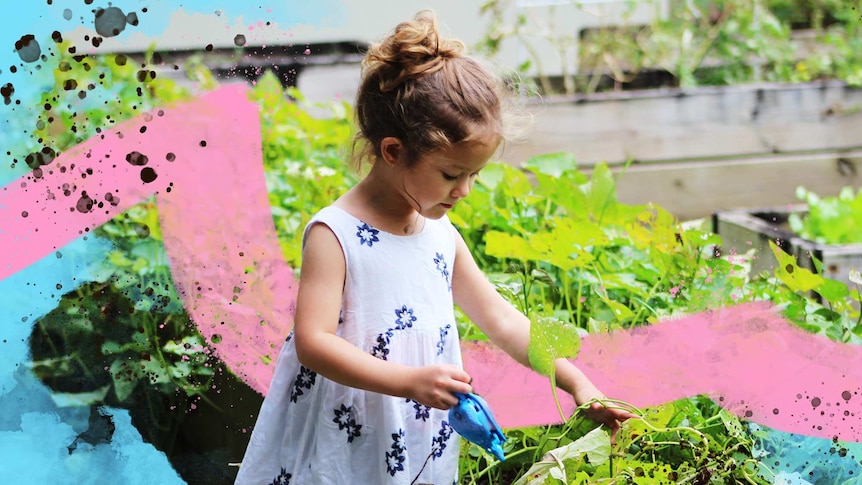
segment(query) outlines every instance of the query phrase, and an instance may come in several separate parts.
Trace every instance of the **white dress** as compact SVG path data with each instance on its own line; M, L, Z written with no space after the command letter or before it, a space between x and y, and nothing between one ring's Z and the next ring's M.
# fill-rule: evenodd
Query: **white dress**
M299 364L291 332L280 352L270 389L264 401L235 483L239 485L408 484L450 485L457 482L460 437L448 423L448 413L411 400L356 389L332 382ZM320 211L308 224L322 223L331 228L343 248L346 264L346 279L337 334L359 348L380 359L416 366L440 363L462 364L451 290L451 275L455 254L455 230L447 218L426 221L420 233L401 237L377 229L332 205Z

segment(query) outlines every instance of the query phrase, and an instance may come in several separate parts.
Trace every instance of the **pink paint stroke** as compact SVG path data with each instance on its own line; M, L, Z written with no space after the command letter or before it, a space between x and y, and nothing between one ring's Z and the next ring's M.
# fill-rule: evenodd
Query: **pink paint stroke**
M214 91L188 103L153 111L115 127L65 153L43 169L44 177L34 178L32 174L3 188L0 194L0 247L4 248L4 260L0 266L0 278L6 278L156 193L162 232L174 282L183 299L185 307L202 332L228 366L255 389L265 394L271 378L272 366L264 362L275 358L291 324L296 287L292 271L282 258L270 208L263 173L258 106L247 100L247 88L239 84ZM149 157L146 166L155 170L157 179L147 184L141 180L141 167L130 164L125 157L133 151ZM77 210L75 206L83 194L102 205L85 214ZM64 186L73 193L64 196ZM112 205L106 198L108 194L116 204ZM170 152L176 161L167 161Z
M297 288L291 270L282 260L264 185L258 108L246 99L246 87L228 86L185 104L127 122L57 158L41 179L26 177L0 190L0 241L6 259L0 265L0 277L6 277L45 256L149 196L156 193L165 244L175 283L191 316L228 366L260 393L267 393L275 358L291 323ZM821 437L860 442L862 360L859 348L805 333L780 317L767 305L757 302L677 319L646 327L586 338L577 362L606 394L647 407L693 395L708 394L731 412L776 429ZM546 379L521 366L500 351L487 345L464 343L465 367L506 428L544 424L559 421ZM134 150L146 155L159 178L148 184L141 181L140 168L127 163L124 156ZM83 215L74 206L84 190L92 199L104 202L108 192L120 200L116 206L107 204ZM63 183L75 188L70 196L63 196ZM567 410L573 410L572 400L562 397ZM168 153L175 154L175 162L165 160Z
M808 333L787 321L766 303L759 302L727 307L716 311L673 319L646 327L586 337L575 362L606 395L644 407L702 394L708 395L733 414L778 430L831 439L862 442L862 348ZM560 422L559 415L552 400L548 380L521 366L500 351L483 344L465 344L465 368L473 377L476 390L487 398L503 427L520 427ZM575 405L569 396L561 394L565 412L571 413Z

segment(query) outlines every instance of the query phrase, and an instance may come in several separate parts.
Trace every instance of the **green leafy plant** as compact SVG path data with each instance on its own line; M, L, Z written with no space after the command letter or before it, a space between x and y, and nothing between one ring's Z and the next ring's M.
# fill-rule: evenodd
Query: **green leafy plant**
M480 10L489 19L485 34L477 45L482 52L494 56L506 41L518 43L529 58L515 69L521 74L520 84L530 86L534 76L538 86L523 91L527 93L538 91L545 94L585 92L589 94L598 90L670 84L681 87L704 85L725 85L756 82L806 82L818 79L839 79L853 86L862 84L861 18L855 2L794 0L698 0L682 2L635 1L627 3L615 22L602 21L598 27L584 29L579 36L558 24L558 10L576 11L586 19L598 15L580 2L552 2L542 8L507 0L488 0ZM537 45L550 45L560 72L549 72L543 61L548 59L547 52ZM632 22L635 10L650 16L648 21ZM797 32L793 29L809 29L813 34Z
M683 227L665 210L654 205L628 206L617 201L612 171L603 164L595 166L590 177L579 171L569 155L551 154L531 159L525 166L526 173L507 165L491 165L483 171L470 197L457 206L449 216L459 228L483 268L501 292L526 314L535 313L552 316L588 331L604 331L644 324L679 312L703 310L746 298L739 290L747 277L741 264L726 259L709 257L718 238L696 227Z
M311 115L311 107L296 89L285 90L272 72L268 71L261 78L250 95L261 107L262 138L265 174L270 203L284 255L291 268L300 267L302 229L316 212L336 199L357 181L357 176L346 168L353 131L351 106L345 101L323 105L325 115Z
M796 191L796 196L807 204L807 210L804 214L794 213L789 216L788 222L792 230L800 236L811 241L826 244L843 244L862 243L862 189L857 190L855 194L852 187L844 187L836 197L822 197L799 186Z
M570 323L562 321L552 317L540 317L532 316L530 330L530 340L527 351L529 360L532 367L538 373L549 377L552 391L561 419L565 421L566 417L560 405L556 390L555 367L555 360L563 358L576 358L580 345L580 340L576 328Z
M737 417L720 408L709 397L700 396L642 410L620 401L610 400L600 401L604 406L624 408L640 417L627 421L613 443L608 432L585 417L584 411L592 402L579 407L567 422L561 425L510 431L507 436L514 445L505 462L494 461L478 471L469 465L476 463L472 446L462 453L462 483L515 483L519 484L596 483L743 483L760 484L771 483L773 475L769 467L754 457L756 438Z

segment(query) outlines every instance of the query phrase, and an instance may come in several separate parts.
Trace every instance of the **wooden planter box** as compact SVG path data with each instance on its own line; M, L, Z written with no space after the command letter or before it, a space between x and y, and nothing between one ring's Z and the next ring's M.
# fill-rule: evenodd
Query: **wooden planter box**
M606 162L618 173L629 160L633 161L617 180L619 201L630 204L656 203L682 219L707 218L716 210L782 206L799 202L794 193L799 184L822 196L837 194L842 186L862 186L862 90L833 80L801 84L765 84L683 89L662 89L549 98L530 101L524 108L535 116L524 143L507 144L501 156L506 162L517 165L534 155L556 152L571 152L580 167L588 172L595 163Z
M791 231L787 223L790 215L794 213L801 214L807 211L807 206L802 204L783 208L769 208L757 210L741 210L719 211L712 215L712 231L722 237L723 244L720 250L725 254L732 252L741 254L755 248L756 256L752 263L752 274L758 274L764 271L772 273L776 266L777 262L769 246L770 239L788 253L794 256L799 266L820 274L814 260L822 261L822 276L842 282L853 288L853 284L849 280L850 269L862 270L862 244L826 245L803 239Z

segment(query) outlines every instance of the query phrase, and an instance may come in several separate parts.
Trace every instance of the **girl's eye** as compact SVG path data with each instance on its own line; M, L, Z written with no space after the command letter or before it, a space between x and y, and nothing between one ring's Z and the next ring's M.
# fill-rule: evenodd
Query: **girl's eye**
M445 180L452 181L456 180L458 177L459 176L453 175L451 175L447 173L443 172L443 176Z

